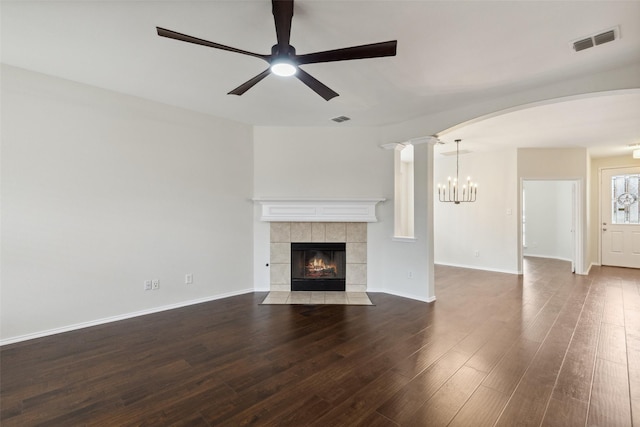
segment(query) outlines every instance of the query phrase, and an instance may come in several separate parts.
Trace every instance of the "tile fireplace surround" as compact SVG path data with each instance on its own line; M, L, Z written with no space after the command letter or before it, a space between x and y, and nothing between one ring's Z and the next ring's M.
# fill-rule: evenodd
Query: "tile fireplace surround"
M367 287L367 222L349 222L270 222L270 291L291 291L291 243L317 242L346 242L346 292L365 292Z
M367 292L367 231L369 222L377 222L376 205L386 200L382 198L332 199L284 198L253 198L254 202L261 205L260 221L270 222L270 290L276 292L291 292L291 243L345 243L346 255L346 292Z

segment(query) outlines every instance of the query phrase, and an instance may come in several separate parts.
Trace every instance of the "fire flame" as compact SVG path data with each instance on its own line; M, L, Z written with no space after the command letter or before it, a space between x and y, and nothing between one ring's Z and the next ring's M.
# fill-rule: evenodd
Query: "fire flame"
M338 273L336 264L328 260L323 257L315 257L308 260L305 269L305 277L321 278L332 277L336 277L337 273Z
M312 258L314 259L310 260L309 266L311 270L317 271L321 271L327 269L327 266L322 258Z

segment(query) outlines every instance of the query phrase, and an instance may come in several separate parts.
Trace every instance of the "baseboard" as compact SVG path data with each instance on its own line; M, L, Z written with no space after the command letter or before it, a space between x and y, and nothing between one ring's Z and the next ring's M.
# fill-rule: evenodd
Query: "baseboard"
M207 302L239 295L254 292L254 289L246 289L227 293L193 300L185 301L173 304L123 314L70 325L38 332L8 338L0 340L0 346L16 343L43 337L90 327L155 313Z
M541 258L546 259L552 259L570 262L572 262L572 260L568 258L557 257L553 256L542 255L524 254L523 257Z
M494 272L519 275L523 273L517 271L511 270L497 269L480 266L467 265L447 263L439 262L435 262L434 265L441 265L445 266L461 268L478 270Z

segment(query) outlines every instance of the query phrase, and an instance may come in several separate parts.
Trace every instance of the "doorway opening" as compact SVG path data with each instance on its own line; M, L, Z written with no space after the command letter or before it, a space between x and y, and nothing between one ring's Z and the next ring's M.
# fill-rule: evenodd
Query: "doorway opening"
M521 204L520 263L524 266L524 257L555 259L568 262L572 272L576 273L576 264L579 259L578 252L580 236L579 229L578 180L545 180L523 179L521 187Z

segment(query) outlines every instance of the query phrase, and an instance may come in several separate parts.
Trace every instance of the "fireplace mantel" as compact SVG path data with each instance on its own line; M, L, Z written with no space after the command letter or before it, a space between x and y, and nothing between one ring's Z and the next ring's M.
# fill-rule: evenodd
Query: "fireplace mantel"
M385 198L339 199L316 199L294 198L254 198L253 201L260 204L262 209L260 220L267 222L377 222L375 207L377 203L385 201Z

